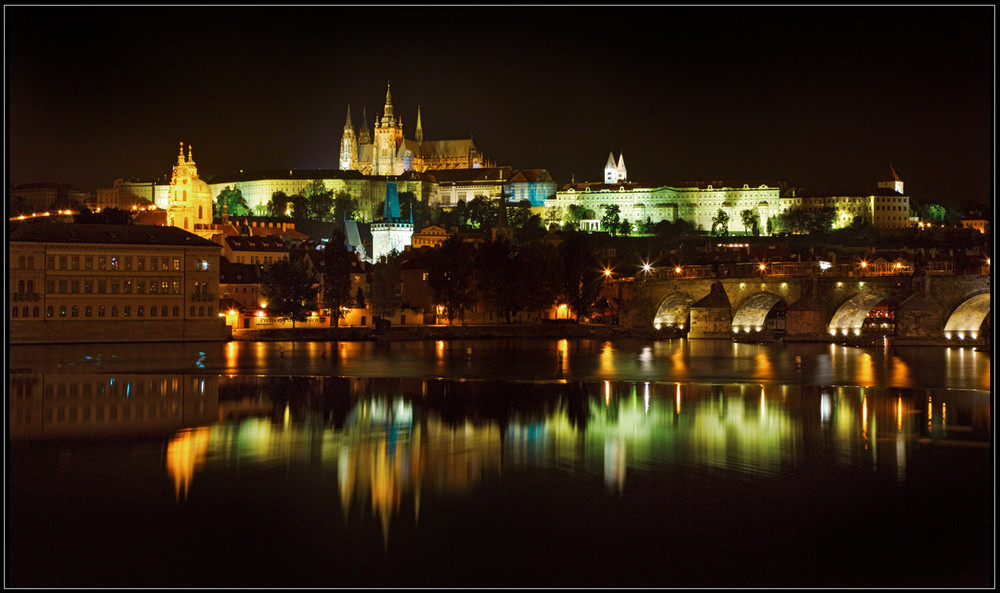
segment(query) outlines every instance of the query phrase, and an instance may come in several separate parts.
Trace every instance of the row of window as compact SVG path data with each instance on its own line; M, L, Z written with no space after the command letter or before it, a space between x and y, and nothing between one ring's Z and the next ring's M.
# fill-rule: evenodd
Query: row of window
M160 279L132 278L94 279L90 278L57 280L51 279L47 280L46 292L52 294L62 293L103 294L107 293L115 294L177 294L181 292L181 281ZM201 292L203 288L207 292L207 282L195 282L196 292ZM18 284L20 293L21 280ZM31 281L27 281L30 287ZM32 292L29 287L28 292Z
M57 307L51 305L46 308L46 318L52 318L57 315L61 318L69 317L74 318L83 317L119 317L119 311L122 317L132 317L133 311L133 305L113 305L109 306L101 305L61 305ZM171 308L166 305L136 305L134 311L136 317L172 317L180 317L180 306L175 305ZM11 311L11 319L25 318L39 318L40 309L38 306L12 306ZM197 316L202 317L215 315L214 305L203 305L197 306L191 305L188 316Z
M47 268L63 270L120 270L133 270L133 260L137 271L181 270L181 257L141 257L109 255L91 256L67 255L56 256L50 255L47 259ZM207 260L200 260L205 262L207 270Z

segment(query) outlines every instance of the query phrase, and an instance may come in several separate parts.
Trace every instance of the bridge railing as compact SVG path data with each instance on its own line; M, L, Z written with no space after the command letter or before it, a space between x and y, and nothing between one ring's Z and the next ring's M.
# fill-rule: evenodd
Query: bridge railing
M912 263L903 261L867 263L864 267L858 263L843 263L821 268L818 261L791 261L787 262L741 262L694 265L656 268L648 272L639 272L635 279L660 280L722 278L768 278L825 276L854 277L911 276L915 273ZM942 274L953 273L953 270L943 268L935 273Z

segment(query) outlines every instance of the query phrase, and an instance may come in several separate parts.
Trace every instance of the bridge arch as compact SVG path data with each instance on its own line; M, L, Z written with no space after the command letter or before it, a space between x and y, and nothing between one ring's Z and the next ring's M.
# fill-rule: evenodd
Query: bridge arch
M695 301L691 296L683 292L670 293L661 302L654 317L653 324L655 329L659 329L667 327L676 327L683 330L687 325L691 306Z
M766 318L773 307L783 299L779 296L765 291L748 297L733 316L732 328L735 333L741 330L748 332L752 330L759 331L765 326Z
M949 339L976 339L983 323L991 310L991 292L987 291L969 297L962 301L948 317L944 327L945 337Z
M869 312L879 303L886 300L885 296L877 292L869 291L864 291L855 294L841 305L834 314L828 326L829 333L834 336L838 334L845 335L851 334L859 335Z

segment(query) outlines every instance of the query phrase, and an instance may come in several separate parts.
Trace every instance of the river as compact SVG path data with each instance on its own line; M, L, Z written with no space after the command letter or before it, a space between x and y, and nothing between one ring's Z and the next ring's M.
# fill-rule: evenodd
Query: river
M603 340L496 339L398 342L266 342L28 346L9 348L7 586L136 587L983 587L992 586L994 549L991 355L968 348L853 348L824 344L755 345L713 340Z

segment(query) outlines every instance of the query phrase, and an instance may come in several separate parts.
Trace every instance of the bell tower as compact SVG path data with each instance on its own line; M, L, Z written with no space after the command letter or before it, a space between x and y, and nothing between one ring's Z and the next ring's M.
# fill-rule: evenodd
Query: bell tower
M358 167L358 146L351 118L350 106L348 104L346 121L342 135L340 155L340 170L356 170Z

